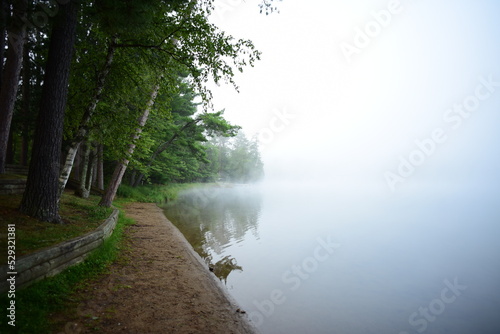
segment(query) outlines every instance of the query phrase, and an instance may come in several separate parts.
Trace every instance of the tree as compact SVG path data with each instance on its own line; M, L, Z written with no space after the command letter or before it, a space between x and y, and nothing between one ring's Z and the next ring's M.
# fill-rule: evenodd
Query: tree
M188 71L195 87L207 109L211 106L211 100L212 94L205 84L211 79L217 84L223 81L232 85L237 91L238 87L234 80L234 71L243 72L244 67L253 65L260 57L260 53L250 40L236 39L220 30L217 26L209 22L209 17L213 9L212 1L173 1L175 12L168 12L173 8L158 1L159 7L154 13L161 15L151 15L155 29L144 34L138 34L138 38L126 40L116 45L120 47L140 49L152 64L164 69L166 64L173 65Z
M25 139L34 127L30 166L26 189L20 208L22 212L44 221L61 222L58 211L60 195L74 162L74 156L83 142L99 148L99 176L108 171L111 163L119 163L103 203L109 206L130 160L136 166L158 171L166 167L181 180L192 180L208 177L212 174L203 168L206 158L206 149L202 144L211 133L223 135L235 132L236 128L225 121L221 112L211 112L211 94L206 84L209 80L230 83L237 89L233 74L260 59L260 54L251 41L232 37L208 21L214 1L171 0L165 1L149 0L135 1L99 0L88 2L67 0L58 2L56 15L45 28L29 30L24 56L23 78L11 81L22 86L22 90L14 89L13 99L16 103L10 128L15 130L14 147L18 147L21 130ZM177 91L182 90L178 83L181 71L193 94L202 98L203 111L196 105L177 113L170 104ZM46 8L47 1L37 3L24 0L16 1L0 0L0 16L18 9L24 4ZM150 107L156 130L139 135L145 125L137 124L140 113L144 122L149 117L143 115L149 98L155 105ZM159 99L150 99L153 78L163 77L157 92ZM88 154L88 167L95 159L92 150L85 150ZM38 110L36 121L32 121L30 110ZM88 191L89 181L80 190L84 194ZM1 78L5 87L7 78L5 69ZM61 160L63 143L65 156ZM10 21L9 29L16 28ZM25 19L25 28L31 24ZM157 133L162 128L169 131ZM91 168L83 176L89 176ZM62 177L58 188L58 176Z
M27 182L20 209L23 213L43 221L60 223L61 219L59 215L59 201L60 197L58 184L64 116L66 104L70 68L73 52L77 22L78 5L76 0L72 0L60 5L59 12L55 18L50 39L49 52L45 72L45 76L36 127Z
M7 20L10 11L9 4L8 0L0 0L0 86L1 88L3 74L4 58L6 46L7 34Z
M89 130L89 124L96 109L97 105L100 100L108 74L109 74L114 57L116 47L115 46L115 39L111 39L104 63L97 76L95 88L86 107L76 131L66 148L65 161L60 173L59 182L59 190L61 194L64 190L67 182L70 176L76 155L81 143L87 138Z
M94 8L90 8L95 14L100 32L96 32L94 26L88 28L90 36L106 34L111 41L104 65L98 75L94 96L90 97L87 107L76 130L71 131L65 163L60 177L60 192L64 188L71 171L75 155L81 142L88 134L89 125L94 114L113 60L114 49L129 49L130 53L124 52L120 54L136 59L128 61L127 67L138 66L137 72L145 71L142 67L155 68L161 73L166 71L173 72L179 68L187 69L193 83L208 106L211 94L204 85L210 76L216 81L223 79L236 85L232 80L233 69L229 62L241 72L244 65L252 64L261 54L253 48L251 41L243 40L235 41L231 36L227 36L207 21L211 9L210 2L204 3L184 0L161 2L150 0L139 2L119 2L111 0L101 0L95 2ZM91 54L94 46L83 47L87 59ZM83 85L89 84L87 79ZM160 149L158 155L165 149Z
M75 125L70 121L67 129L68 137L65 144L65 162L62 169L59 182L60 192L63 192L71 173L76 155L82 142L88 138L92 125L92 121L101 98L113 64L119 39L126 40L134 38L144 30L149 28L150 18L155 14L152 0L129 2L119 2L112 0L99 0L94 3L84 7L84 19L77 56L78 60L75 65L79 70L79 76L73 77L73 81L75 100L87 102L84 106L77 105L70 109L70 117L76 114L80 121ZM87 87L90 80L95 82L90 94L82 87ZM93 78L94 68L103 58L104 62ZM102 53L103 45L106 50L104 58Z
M196 96L193 91L192 87L183 82L181 85L181 94L177 94L172 103L172 120L168 120L168 122L159 134L161 135L154 151L146 160L144 167L146 171L152 166L160 155L176 143L179 150L180 147L190 149L194 156L198 155L203 161L205 158L205 148L201 146L196 146L196 142L203 142L207 141L206 136L224 136L228 137L235 136L240 127L231 124L223 118L224 111L215 112L213 113L205 112L197 113L196 104L192 101ZM138 186L146 174L140 173L133 182L133 186Z
M5 166L8 146L8 142L15 101L17 95L19 80L24 53L23 50L26 39L26 27L25 23L28 4L28 0L19 0L14 3L11 24L8 30L9 43L4 71L2 74L2 84L0 90L0 173L5 173ZM6 16L3 3L0 8L2 16ZM0 60L3 65L3 54Z
M118 162L105 193L101 199L99 206L110 207L115 196L124 174L127 168L129 162L129 158L125 158ZM139 117L138 122L139 127L136 130L132 137L132 142L129 146L128 150L127 155L131 156L134 152L135 148L135 143L140 137L143 128L146 123L154 103L157 95L160 88L160 84L156 83L151 93L150 98L142 115Z
M81 162L80 179L79 185L75 191L76 195L83 198L88 198L92 187L92 183L94 174L94 170L97 164L97 149L89 142L88 142L82 146L84 146L83 161Z
M170 4L146 1L143 5L153 11L145 21L152 21L151 25L154 29L136 29L130 34L128 39L121 38L116 44L117 48L135 50L135 55L140 54L143 61L147 62L149 66L163 72L168 68L170 74L181 68L188 71L193 84L207 107L210 103L211 94L204 84L212 77L216 82L223 80L230 83L237 89L236 85L233 80L234 70L242 71L244 66L253 64L260 56L260 52L256 51L251 41L245 40L236 40L220 31L217 27L209 23L208 19L211 9L211 2L203 3L198 3L194 1L174 1ZM125 10L135 12L135 5L123 4L103 1L100 8L104 12L113 8L118 12ZM218 124L209 112L204 117L185 125L184 130L193 129L196 124L204 121L220 127L222 123ZM103 21L104 30L108 29L108 33L115 33L117 28L122 26L122 16L108 16L103 19L118 20L118 24L106 24L106 20ZM131 153L115 171L113 180L121 180L124 170L132 157ZM153 158L164 152L179 135L175 135L162 143L153 154ZM101 201L101 205L110 205L113 195ZM201 152L201 148L194 144L189 146L190 150ZM140 27L148 27L147 24Z
M260 181L264 175L263 163L260 155L257 138L248 139L243 132L239 132L237 136L229 140L225 138L213 138L207 145L207 150L211 151L211 155L209 163L202 168L213 170L217 167L218 179L225 181L245 183Z
M32 29L28 29L26 42L24 46L24 53L20 84L10 130L12 134L12 142L9 146L9 150L13 151L15 161L19 161L21 165L28 166L31 146L39 105L41 95L48 50L48 37L50 33L49 27L40 30Z

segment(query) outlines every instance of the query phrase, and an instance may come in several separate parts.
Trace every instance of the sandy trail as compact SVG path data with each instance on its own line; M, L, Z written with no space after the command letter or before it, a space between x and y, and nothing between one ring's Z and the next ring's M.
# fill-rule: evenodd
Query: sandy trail
M94 333L189 333L256 333L248 323L247 316L237 311L238 307L230 302L211 272L201 262L181 233L168 220L155 204L139 203L132 203L125 210L127 215L137 221L125 232L128 236L127 249L122 251L120 259L111 266L110 272L86 289L84 301L79 304L77 320L67 324L63 332Z

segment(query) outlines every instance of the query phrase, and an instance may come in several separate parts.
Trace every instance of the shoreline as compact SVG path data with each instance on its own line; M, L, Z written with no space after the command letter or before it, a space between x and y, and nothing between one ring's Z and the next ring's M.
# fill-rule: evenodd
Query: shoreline
M227 289L217 277L216 275L210 272L205 262L198 253L194 250L192 246L182 233L165 215L163 211L159 206L155 204L165 219L165 223L169 225L174 232L175 236L183 243L186 248L186 250L191 256L193 260L193 265L206 275L208 280L213 284L213 288L217 290L226 300L233 310L238 310L241 309L236 300L232 297ZM246 314L239 314L239 317L242 321L243 326L248 330L248 334L258 334L260 333L256 327L251 323ZM238 314L236 311L234 313Z
M79 333L127 333L171 333L182 334L197 333L258 334L258 330L250 321L247 315L237 311L239 306L219 280L209 269L201 257L197 254L181 232L165 216L162 209L152 203L129 203L125 208L126 216L136 221L125 230L125 245L121 248L119 258L110 267L107 273L88 284L80 291L75 315L70 317L71 321L63 325L68 318L63 319L56 317L63 333L70 329Z

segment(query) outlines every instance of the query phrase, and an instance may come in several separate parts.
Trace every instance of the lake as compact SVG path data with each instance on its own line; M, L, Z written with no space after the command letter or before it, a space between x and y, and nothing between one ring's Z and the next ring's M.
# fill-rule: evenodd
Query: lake
M349 334L469 333L500 334L500 214L499 191L476 188L425 188L402 191L396 194L374 191L343 191L332 186L319 184L272 183L254 186L218 186L187 191L165 207L166 216L177 226L226 286L230 293L262 333L336 333Z

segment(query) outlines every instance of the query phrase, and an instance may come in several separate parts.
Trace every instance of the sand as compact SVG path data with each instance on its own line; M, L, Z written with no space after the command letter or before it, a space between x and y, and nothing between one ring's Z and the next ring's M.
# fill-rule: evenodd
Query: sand
M131 203L125 210L127 215L137 222L126 230L126 246L119 259L111 267L108 272L83 290L84 300L77 303L77 318L66 323L60 333L180 333L215 333L219 334L238 333L256 333L255 328L250 325L247 314L234 303L218 280L194 251L184 237L155 204L141 203Z

